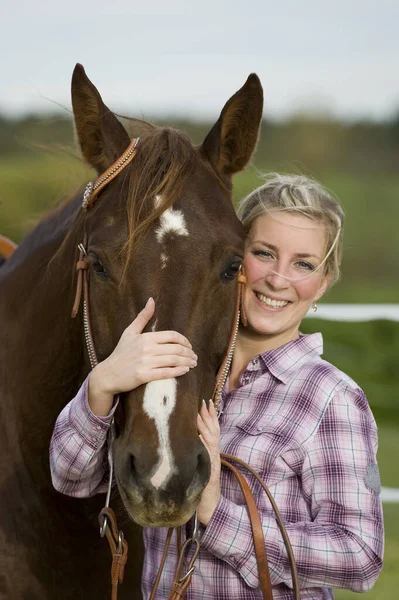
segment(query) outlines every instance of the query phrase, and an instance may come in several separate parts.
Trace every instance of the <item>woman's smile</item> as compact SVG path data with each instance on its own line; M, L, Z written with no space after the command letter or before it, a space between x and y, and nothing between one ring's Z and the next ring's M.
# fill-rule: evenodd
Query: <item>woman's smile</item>
M326 230L322 223L302 215L277 210L260 216L253 222L248 238L248 242L244 260L244 268L247 278L247 285L244 302L248 321L248 331L264 341L268 340L277 346L297 338L299 334L299 325L313 302L321 297L328 285L328 280L322 268L318 269L326 253Z
M262 305L262 306L268 310L272 310L274 312L281 311L288 306L291 302L281 299L273 297L271 295L258 292L254 291L255 295L257 299Z

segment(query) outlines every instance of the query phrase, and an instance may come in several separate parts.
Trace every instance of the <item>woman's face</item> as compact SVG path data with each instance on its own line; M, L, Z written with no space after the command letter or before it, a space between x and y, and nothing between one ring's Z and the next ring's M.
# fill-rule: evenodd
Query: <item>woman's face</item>
M329 281L324 272L324 266L313 274L314 269L322 262L326 252L326 233L324 225L319 221L315 221L303 216L281 211L275 211L258 217L253 223L247 239L244 266L247 282L244 302L247 315L249 330L265 338L275 337L279 345L297 338L300 323L314 301L319 299L327 288Z

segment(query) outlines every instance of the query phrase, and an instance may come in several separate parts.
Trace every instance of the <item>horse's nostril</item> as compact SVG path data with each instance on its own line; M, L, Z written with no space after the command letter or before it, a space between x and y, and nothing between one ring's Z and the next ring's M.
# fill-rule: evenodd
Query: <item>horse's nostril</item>
M135 471L135 459L134 455L130 455L130 469L133 474Z

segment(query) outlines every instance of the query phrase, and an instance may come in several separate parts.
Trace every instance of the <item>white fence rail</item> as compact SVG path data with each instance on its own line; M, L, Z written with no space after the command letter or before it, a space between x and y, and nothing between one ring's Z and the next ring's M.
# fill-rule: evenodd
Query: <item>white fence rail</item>
M306 317L312 317L340 321L367 321L383 319L387 319L393 321L399 321L399 304L319 304L317 312L310 311Z
M307 315L307 317L319 318L323 319L339 321L352 321L360 322L383 319L394 321L399 321L399 304L319 304L317 312L310 311ZM399 489L389 488L383 487L381 491L381 498L384 503L399 503Z

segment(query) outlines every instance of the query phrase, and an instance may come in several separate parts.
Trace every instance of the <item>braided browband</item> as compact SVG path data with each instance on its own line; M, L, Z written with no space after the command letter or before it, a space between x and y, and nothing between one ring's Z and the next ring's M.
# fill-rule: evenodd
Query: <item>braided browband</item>
M133 139L125 151L107 170L94 181L88 183L83 196L82 208L86 210L91 207L101 190L111 181L132 161L136 154L137 150L137 147L140 137Z

